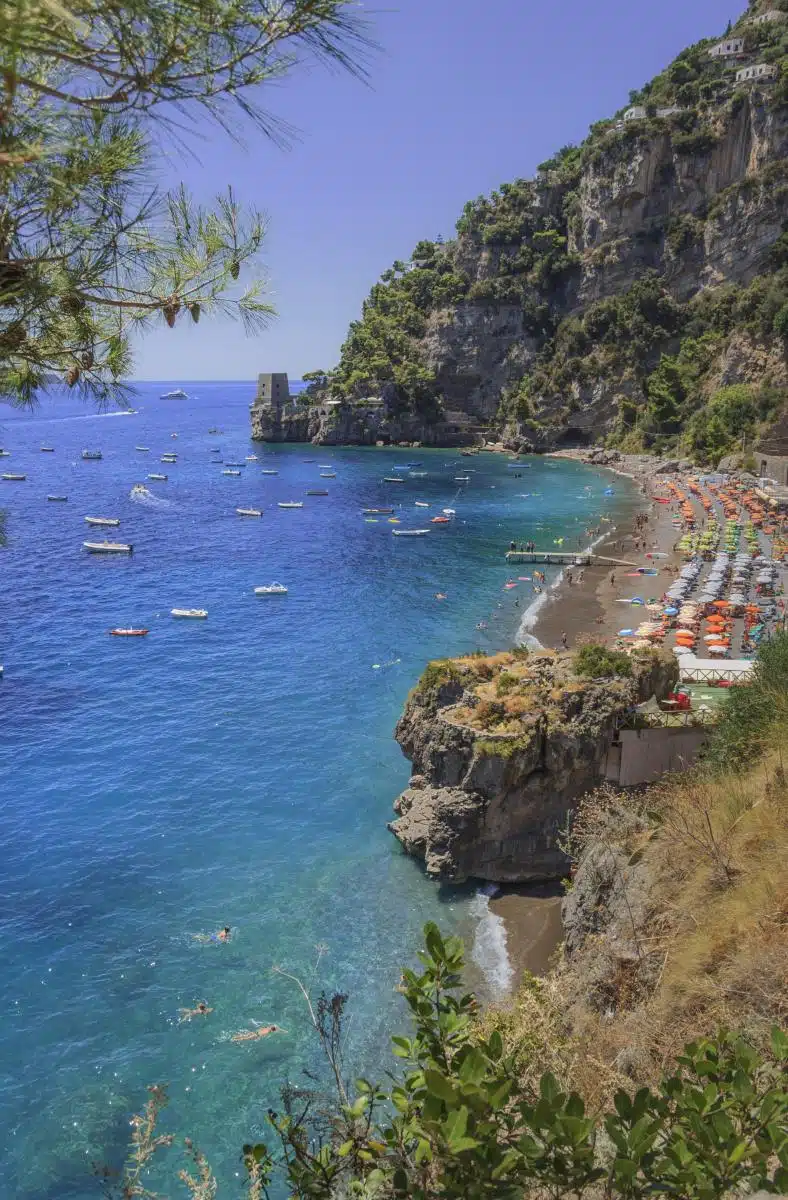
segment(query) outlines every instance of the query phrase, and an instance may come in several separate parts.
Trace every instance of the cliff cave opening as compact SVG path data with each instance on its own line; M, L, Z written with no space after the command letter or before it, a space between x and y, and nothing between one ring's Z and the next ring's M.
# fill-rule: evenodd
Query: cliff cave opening
M592 436L586 431L573 427L568 427L560 436L556 442L556 448L569 449L586 447L592 444L593 440Z

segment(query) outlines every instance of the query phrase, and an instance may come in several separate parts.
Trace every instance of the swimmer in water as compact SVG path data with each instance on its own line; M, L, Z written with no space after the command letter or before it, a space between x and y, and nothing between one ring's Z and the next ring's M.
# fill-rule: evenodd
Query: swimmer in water
M207 1003L200 1001L194 1009L182 1008L179 1009L179 1024L191 1021L192 1018L203 1015L207 1015L215 1010L211 1007L207 1006Z
M193 939L202 943L223 942L228 942L231 938L231 927L223 927L222 929L213 933L209 934L200 933L191 935Z
M250 1030L240 1031L233 1035L230 1040L237 1043L262 1039L275 1032L288 1032L273 1024L267 1026L263 1026L256 1030Z
M447 594L439 592L434 594L434 598L437 600L444 600L447 598Z

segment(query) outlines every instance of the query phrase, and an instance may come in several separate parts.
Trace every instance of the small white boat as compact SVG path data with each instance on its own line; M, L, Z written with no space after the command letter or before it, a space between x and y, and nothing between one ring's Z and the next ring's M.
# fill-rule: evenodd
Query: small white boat
M409 471L409 478L422 478L427 477L428 472L420 471Z
M392 483L404 483L405 481L403 477L384 477L383 482Z
M459 482L466 483L471 481L470 476L460 476L458 477L454 477L454 482Z
M156 473L151 473L148 475L148 479L156 481L167 481L168 477L166 474Z
M336 478L336 473L331 471L320 471L320 478Z
M227 460L226 465L230 467L237 468L245 468L245 462L236 462Z
M185 390L178 388L160 395L160 398L167 399L189 399L189 397Z
M428 529L408 529L404 530L394 529L391 531L394 536L403 537L401 536L410 537L420 537L425 536L431 531Z
M101 450L93 450L83 449L81 454L82 460L101 460L103 456Z
M279 472L275 469L262 469L260 474L269 475L277 475Z
M172 454L166 453L160 456L160 461L164 463L171 463L173 464L177 462L177 454Z
M41 452L53 453L54 451L54 447L45 446L41 446L40 449Z
M255 595L285 595L288 593L288 589L280 583L275 582L267 586L257 587L253 590Z
M328 496L330 492L326 489L309 489L305 492L307 496Z
M86 516L84 519L86 523L93 526L116 527L120 525L120 519L110 518L98 518Z
M258 456L254 455L250 455L246 456L246 461L249 462L253 462L258 461Z
M132 544L114 543L106 540L102 542L83 542L83 546L89 553L122 554L130 554L134 551Z
M285 509L300 509L304 507L303 502L289 501L291 502L279 502L278 507Z
M263 511L255 508L245 508L237 507L236 512L239 516L246 517L260 517L263 515Z
M208 615L208 611L204 609L190 609L172 608L171 614L174 618L189 619L205 619Z
M415 506L423 508L427 508L429 507L429 503L427 502L415 501Z
M3 448L0 448L0 457L5 457L10 456L10 451L7 450Z
M130 498L133 498L143 496L151 496L152 494L146 486L142 484L136 484L131 487Z
M451 516L456 515L456 510L452 508L444 508L442 511L444 515Z
M241 471L237 469L225 469L222 471L222 475L227 476L231 476L240 477Z
M333 464L318 464L320 470L333 470Z
M139 446L135 446L135 450L139 452L144 452L146 453L150 451L150 447L143 446L137 445Z
M6 481L26 481L26 474L4 473L1 478Z
M52 502L67 502L68 497L64 495L47 495L47 501Z
M172 439L177 439L178 435L178 433L176 432L174 432L170 435Z

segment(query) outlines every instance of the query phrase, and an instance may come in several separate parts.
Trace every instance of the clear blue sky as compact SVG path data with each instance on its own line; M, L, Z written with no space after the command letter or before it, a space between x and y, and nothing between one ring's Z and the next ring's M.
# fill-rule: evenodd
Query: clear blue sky
M464 202L516 177L527 177L562 144L581 141L590 123L612 113L687 44L722 31L745 5L708 0L615 0L547 2L518 0L399 0L398 6L372 15L374 33L383 50L374 60L371 86L315 67L268 91L268 107L301 130L301 140L284 152L252 133L242 149L213 128L191 146L200 160L170 156L161 173L166 187L182 180L204 200L230 182L241 198L265 209L271 220L264 262L279 317L268 332L248 339L239 325L220 320L153 331L140 341L135 376L142 379L252 379L262 370L286 370L295 378L306 370L334 365L347 329L375 278L397 258L406 258L420 237L451 236Z

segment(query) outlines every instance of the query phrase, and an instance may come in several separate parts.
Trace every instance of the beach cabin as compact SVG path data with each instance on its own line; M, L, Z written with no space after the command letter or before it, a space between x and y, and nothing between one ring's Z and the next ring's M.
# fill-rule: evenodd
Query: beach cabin
M777 78L778 72L776 65L763 63L759 63L738 70L735 77L737 83L760 81L771 81Z
M708 53L711 58L720 59L735 59L744 55L744 38L727 38L709 49Z

